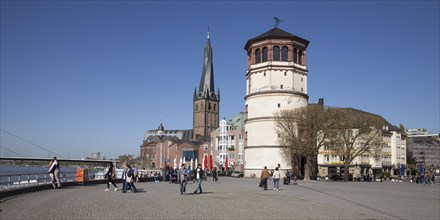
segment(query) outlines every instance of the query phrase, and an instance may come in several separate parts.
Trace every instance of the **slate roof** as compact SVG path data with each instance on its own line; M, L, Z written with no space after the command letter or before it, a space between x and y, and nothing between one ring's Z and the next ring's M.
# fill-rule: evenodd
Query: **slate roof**
M256 42L261 41L267 39L290 39L295 40L299 42L304 44L307 49L307 47L309 43L309 41L285 31L277 27L274 28L258 36L247 41L247 42L244 48L247 51L250 46L250 45Z

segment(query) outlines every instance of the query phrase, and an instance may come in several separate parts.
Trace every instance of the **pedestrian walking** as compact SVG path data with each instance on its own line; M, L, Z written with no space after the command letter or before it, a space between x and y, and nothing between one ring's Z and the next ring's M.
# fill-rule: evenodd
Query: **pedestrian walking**
M137 192L137 190L133 182L135 177L133 170L132 170L130 165L127 163L125 163L125 168L123 176L124 178L124 186L122 192L122 193L126 193L127 190L129 190L129 186L132 192Z
M54 189L56 189L57 188L56 181L54 174L54 169L51 169L52 165L54 161L52 159L49 163L48 167L49 171L48 170L51 179L51 183L52 183Z
M117 191L117 186L115 182L116 178L116 170L113 164L114 163L110 163L110 166L109 166L107 171L105 175L105 176L107 180L107 187L105 191L109 191L110 182L115 188L114 191Z
M185 166L185 164L182 164L181 167L178 172L178 179L180 187L180 191L181 195L186 194L187 176L188 171Z
M213 177L213 181L216 182L218 181L218 172L217 167L214 167L212 175Z
M199 191L200 195L202 193L202 189L201 185L202 181L202 178L204 174L204 172L201 166L201 164L198 164L198 165L195 171L195 178L196 188L194 192L194 194L198 193Z
M57 162L57 157L53 157L53 161L50 167L49 168L49 173L53 173L53 175L57 185L55 187L55 183L53 181L54 188L60 188L61 188L60 175L60 165L58 161Z
M260 185L265 189L263 190L267 190L267 179L268 179L270 175L268 170L266 165L265 167L264 165L264 169L261 171L260 182L261 180Z
M274 191L279 191L279 187L280 175L279 169L280 168L276 167L272 177L274 184Z

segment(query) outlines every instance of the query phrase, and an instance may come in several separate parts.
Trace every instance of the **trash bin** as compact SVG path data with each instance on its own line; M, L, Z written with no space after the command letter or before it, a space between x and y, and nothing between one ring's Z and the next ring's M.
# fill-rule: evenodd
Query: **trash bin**
M76 172L76 176L75 179L76 183L80 183L80 184L84 185L88 178L88 169L81 168L77 168Z

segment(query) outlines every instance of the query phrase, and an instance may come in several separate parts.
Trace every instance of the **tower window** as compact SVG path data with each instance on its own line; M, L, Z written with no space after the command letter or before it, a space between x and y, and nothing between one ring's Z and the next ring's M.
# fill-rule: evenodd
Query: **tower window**
M268 56L268 51L267 47L264 47L263 49L262 58L262 62L267 62Z
M297 49L295 48L293 48L293 53L294 63L298 63L298 58Z
M283 89L283 85L280 85L280 88Z
M278 108L282 107L281 106L279 102L278 104Z
M287 72L284 72L284 76L287 76Z
M288 48L285 46L283 46L282 49L282 61L288 61Z
M266 72L264 72L264 76L266 76Z
M277 46L276 45L273 49L273 60L276 61L280 61L280 48Z
M303 88L301 88L301 92L303 92Z
M302 64L302 50L299 50L298 55L298 63L301 64Z
M261 61L261 53L260 49L256 49L255 54L255 63L260 63Z

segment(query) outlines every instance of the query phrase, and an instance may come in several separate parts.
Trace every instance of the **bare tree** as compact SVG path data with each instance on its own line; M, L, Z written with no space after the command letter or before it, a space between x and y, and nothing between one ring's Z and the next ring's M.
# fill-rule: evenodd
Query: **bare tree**
M324 145L327 140L332 137L328 136L334 133L327 130L332 129L337 122L339 117L338 112L331 108L325 109L323 105L309 105L302 108L286 110L275 113L276 123L276 127L279 138L278 139L279 144L283 146L282 152L284 157L292 162L292 167L295 169L298 165L293 161L297 161L299 155L306 158L304 170L304 176L305 180L309 180L311 175L315 179L317 170L312 168L317 162L317 156L320 148Z
M344 164L344 180L348 181L349 166L354 159L362 155L368 155L376 158L381 155L383 145L382 136L382 128L386 122L381 116L375 115L357 110L353 109L346 109L343 108L339 109L341 117L338 123L331 130L332 135L329 141L336 155L340 157Z

